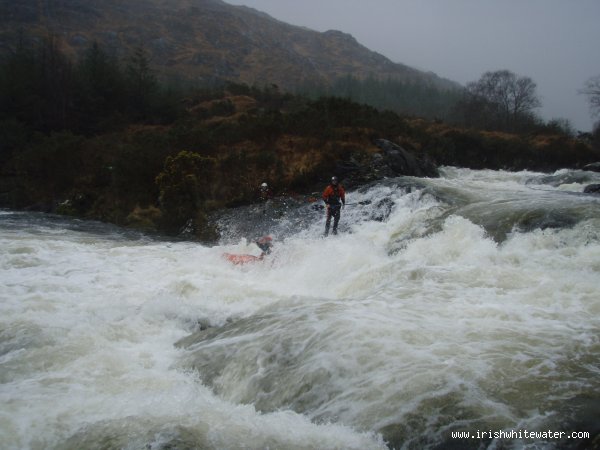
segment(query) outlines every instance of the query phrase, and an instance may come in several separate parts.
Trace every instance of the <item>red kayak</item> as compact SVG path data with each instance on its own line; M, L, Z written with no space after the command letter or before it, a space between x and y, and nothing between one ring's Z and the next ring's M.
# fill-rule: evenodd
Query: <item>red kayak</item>
M262 252L260 256L256 256L249 254L238 254L224 253L222 256L233 264L238 265L260 261L262 261L265 255L270 253L272 245L272 238L269 236L263 236L254 243L261 249Z
M235 265L240 265L248 263L251 263L263 260L263 255L259 256L256 256L248 254L239 254L223 253L223 257L228 260Z

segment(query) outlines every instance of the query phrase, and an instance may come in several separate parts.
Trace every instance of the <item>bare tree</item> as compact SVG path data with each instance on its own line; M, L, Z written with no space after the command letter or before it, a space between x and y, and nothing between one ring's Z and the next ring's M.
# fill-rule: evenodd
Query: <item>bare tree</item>
M497 71L484 73L478 81L467 83L465 105L470 115L483 115L479 119L495 128L514 130L519 121L523 118L530 118L533 110L542 105L536 93L536 84L530 77L520 77L507 70Z
M600 116L600 75L591 78L585 83L585 87L581 92L587 95L593 117Z

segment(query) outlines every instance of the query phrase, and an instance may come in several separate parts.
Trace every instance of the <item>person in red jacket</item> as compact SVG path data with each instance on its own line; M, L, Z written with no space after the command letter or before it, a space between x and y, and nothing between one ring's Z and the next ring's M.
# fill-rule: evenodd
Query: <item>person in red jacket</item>
M326 219L325 236L328 236L332 217L334 220L332 233L335 235L337 234L337 229L340 217L340 213L342 206L345 206L345 192L343 187L338 182L338 180L336 176L332 177L331 182L324 191L322 197L326 205L327 214Z

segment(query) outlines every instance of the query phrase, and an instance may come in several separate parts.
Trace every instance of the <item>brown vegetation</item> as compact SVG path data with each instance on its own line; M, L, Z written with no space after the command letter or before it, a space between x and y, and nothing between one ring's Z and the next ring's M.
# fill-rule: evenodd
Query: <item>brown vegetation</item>
M208 240L216 236L206 225L206 217L212 210L256 201L256 188L266 180L276 193L318 191L332 174L338 174L346 185L373 180L380 176L372 155L381 151L374 143L380 138L398 143L422 160L474 168L552 170L564 167L579 167L600 159L590 144L559 134L514 135L497 132L483 132L420 119L411 119L338 97L323 97L315 100L283 93L274 85L262 89L234 83L209 89L168 90L154 78L143 52L138 52L124 69L98 47L93 45L83 60L73 66L57 48L54 40L43 45L39 53L22 48L4 65L0 65L0 207L31 208L173 233L185 228L194 230L198 238ZM386 170L386 177L400 174L403 169Z

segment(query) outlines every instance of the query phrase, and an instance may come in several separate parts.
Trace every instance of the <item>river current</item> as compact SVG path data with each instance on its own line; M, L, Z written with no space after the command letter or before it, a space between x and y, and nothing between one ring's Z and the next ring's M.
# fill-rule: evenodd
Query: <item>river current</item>
M338 235L323 238L324 216L318 204L298 199L231 210L214 218L223 236L221 243L211 247L184 241L169 241L104 224L25 212L0 211L0 449L333 449L440 448L541 449L584 448L600 430L600 197L581 193L585 184L600 183L600 173L564 170L554 173L479 171L444 167L441 179L393 178L348 192ZM235 266L221 256L225 253L259 253L252 240L267 232L274 238L274 250L263 261ZM588 432L590 440L554 435L525 436L523 432L547 432ZM496 434L522 431L508 440ZM456 438L455 432L470 432L471 438Z

